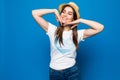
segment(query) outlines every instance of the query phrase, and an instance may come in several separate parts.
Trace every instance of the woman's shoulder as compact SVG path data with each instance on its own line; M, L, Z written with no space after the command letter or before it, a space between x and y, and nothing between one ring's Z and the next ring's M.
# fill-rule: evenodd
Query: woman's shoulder
M55 29L57 29L57 26L50 22L48 22L48 28Z
M51 35L54 34L55 30L56 31L57 28L58 27L50 22L48 22L48 29L47 34Z

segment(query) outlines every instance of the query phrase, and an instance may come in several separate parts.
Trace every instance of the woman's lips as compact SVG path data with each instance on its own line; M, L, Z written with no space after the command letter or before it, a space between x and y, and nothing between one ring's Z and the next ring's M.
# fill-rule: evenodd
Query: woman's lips
M62 23L66 23L68 19L66 17L62 17Z

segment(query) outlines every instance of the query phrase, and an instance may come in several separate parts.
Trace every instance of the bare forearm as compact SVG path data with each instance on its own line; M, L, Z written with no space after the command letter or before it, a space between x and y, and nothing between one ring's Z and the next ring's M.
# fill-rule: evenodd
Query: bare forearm
M104 26L100 23L95 21L83 19L79 19L79 22L83 23L91 27L92 28L97 30L98 29L103 29Z
M32 10L32 15L42 16L46 14L53 13L55 12L55 9L35 9L37 10Z
M76 24L83 23L89 26L94 29L98 30L99 29L103 29L104 27L102 24L95 21L83 19L81 18L79 19L78 19L70 23L67 24Z

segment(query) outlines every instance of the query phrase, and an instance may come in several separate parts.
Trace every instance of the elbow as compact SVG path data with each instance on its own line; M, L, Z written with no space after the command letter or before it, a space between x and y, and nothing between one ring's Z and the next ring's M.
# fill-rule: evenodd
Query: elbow
M32 16L38 16L38 14L36 10L32 10Z
M32 11L32 15L35 15L35 11L33 9Z
M104 29L104 25L101 25L100 27L100 31L103 31Z
M41 15L42 17L41 13L36 10L32 10L32 15L33 17L38 16L40 17Z
M104 29L104 25L100 25L98 29L96 30L97 32L98 33L103 31Z

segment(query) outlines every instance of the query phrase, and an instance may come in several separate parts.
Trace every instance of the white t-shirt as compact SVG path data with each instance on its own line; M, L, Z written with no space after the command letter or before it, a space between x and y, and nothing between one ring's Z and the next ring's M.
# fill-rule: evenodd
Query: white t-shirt
M50 23L47 24L49 24L47 34L49 36L50 42L51 54L50 54L51 56L50 67L56 70L60 70L68 68L73 66L76 62L75 57L76 59L76 47L73 42L72 35L72 30L67 31L63 31L63 37L62 35L63 41L63 43L64 45L61 44L61 47L58 40L57 42L55 39L55 32L57 28L58 27ZM78 32L78 42L83 41L83 34L84 30L83 29L81 30L76 31Z

